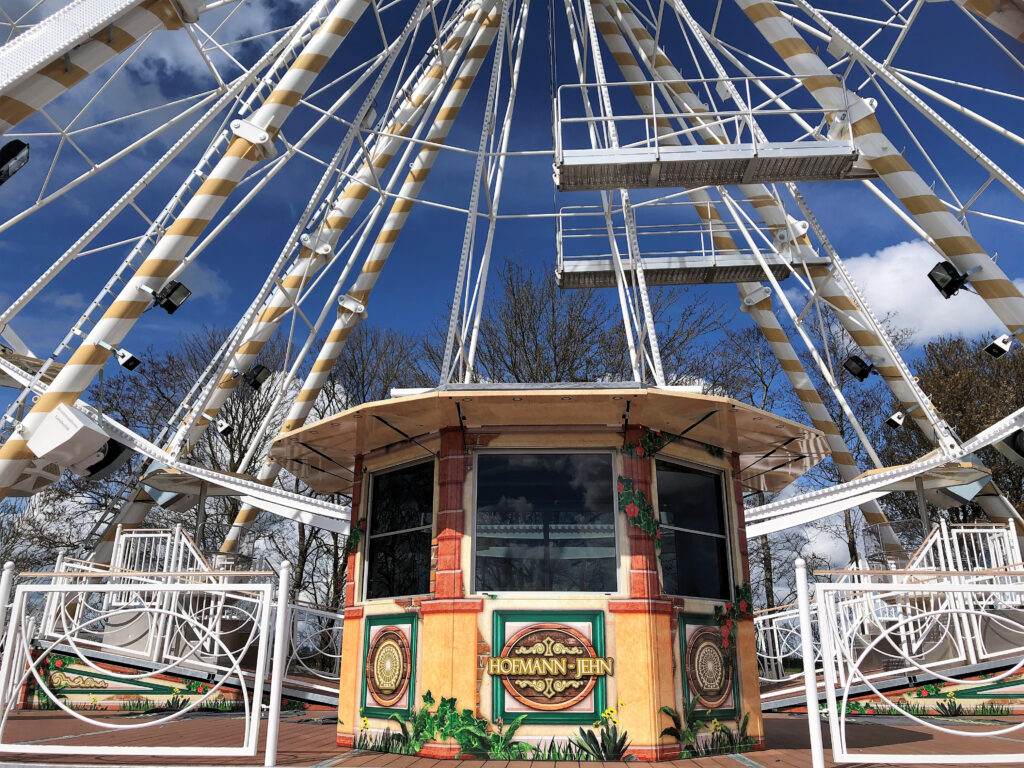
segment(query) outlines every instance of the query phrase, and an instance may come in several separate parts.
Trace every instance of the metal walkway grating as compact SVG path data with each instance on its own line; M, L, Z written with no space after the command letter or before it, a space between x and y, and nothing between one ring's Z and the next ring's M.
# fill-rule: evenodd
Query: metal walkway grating
M693 187L757 183L766 184L792 182L832 181L875 177L872 171L856 165L859 155L845 142L819 141L803 141L721 146L681 146L609 149L564 150L555 166L555 180L560 191L572 191L674 187Z
M753 256L738 254L734 256L728 256L642 257L644 273L648 285L655 286L713 284L748 282L758 282L765 279L764 270ZM564 289L605 288L617 286L613 259L609 256L603 258L565 259L556 273L557 285ZM764 257L774 277L779 280L787 279L792 269L790 262L773 253L765 253ZM629 259L623 259L623 266L628 280L632 265ZM829 263L828 259L822 257L819 262L825 266Z

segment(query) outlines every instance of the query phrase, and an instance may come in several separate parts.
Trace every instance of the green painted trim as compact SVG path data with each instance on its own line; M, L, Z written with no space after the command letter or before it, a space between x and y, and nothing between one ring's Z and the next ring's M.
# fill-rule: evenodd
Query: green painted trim
M410 717L416 700L417 625L417 615L405 613L365 617L364 645L360 669L361 691L360 710L365 717L388 718L392 713ZM376 706L366 706L368 690L365 673L365 666L368 655L371 627L389 625L410 625L410 673L408 706L404 708L387 708Z
M686 672L686 634L685 630L687 626L714 626L715 620L713 615L679 612L677 617L680 654L681 679L684 704L689 705L691 698ZM737 647L733 648L735 661L733 668L733 693L734 707L730 709L725 708L699 711L701 718L716 718L729 719L738 718L738 704L740 700L739 673L740 661Z
M605 653L604 611L575 611L571 610L557 611L510 610L493 612L492 654L499 653L505 642L505 626L508 621L543 622L570 622L590 621L592 628L592 643L597 654L603 658ZM589 712L545 712L527 713L523 723L530 724L592 724L606 707L606 680L601 675L594 688L594 710ZM504 688L499 679L492 676L492 720L508 721L506 717L519 717L522 713L507 714L504 709Z
M1024 699L1024 692L1003 694L985 694L990 691L995 691L1013 686L1019 686L1024 687L1024 678L1017 678L1017 679L983 685L977 687L964 690L956 690L956 699L966 698L975 699Z

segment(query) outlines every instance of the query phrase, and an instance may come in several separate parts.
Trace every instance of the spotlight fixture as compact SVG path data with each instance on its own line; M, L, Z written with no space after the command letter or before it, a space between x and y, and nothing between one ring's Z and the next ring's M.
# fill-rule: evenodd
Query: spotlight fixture
M897 429L903 426L905 419L905 415L903 412L897 411L887 418L885 422L886 425L893 429Z
M992 340L984 347L984 351L992 357L998 359L1005 355L1010 349L1012 345L1012 339L1007 333Z
M141 285L140 289L150 294L153 298L153 305L161 307L169 314L173 314L185 301L191 294L191 290L178 281L170 280L157 291L145 285Z
M967 281L967 275L960 273L955 266L947 261L939 261L928 273L929 279L944 298L949 299L965 286Z
M852 355L843 362L843 368L859 381L864 382L874 370L873 364L864 361L860 356Z
M257 363L252 366L249 371L243 374L243 378L247 384L255 390L259 390L263 383L270 377L271 371L264 366Z
M154 303L162 308L169 314L174 314L192 293L190 289L180 282L175 280L172 280L167 283L158 291L154 295Z
M0 151L0 186L8 180L29 161L29 145L23 141L15 139L4 144Z
M116 359L119 365L129 371L132 371L141 365L142 361L125 349L118 349L114 351Z
M229 436L233 431L233 425L224 419L218 417L214 422L214 426L218 434L224 437Z

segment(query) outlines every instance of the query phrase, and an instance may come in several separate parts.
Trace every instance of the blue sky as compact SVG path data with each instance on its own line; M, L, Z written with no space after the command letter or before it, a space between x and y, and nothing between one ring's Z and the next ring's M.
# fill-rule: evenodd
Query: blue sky
M998 327L986 308L966 294L944 304L923 276L936 259L913 233L856 182L804 185L804 193L878 311L900 309L900 323L918 329L917 342L951 329L982 334ZM205 325L232 325L262 281L321 173L313 162L297 158L202 255L185 279L195 296L172 318L158 310L146 314L123 343L127 349L173 346L181 336ZM465 216L417 205L370 302L370 322L420 334L451 300L465 222ZM0 234L0 306L6 306L157 158L166 140L141 149L50 206ZM905 68L1021 93L1024 75L950 2L925 4L895 63ZM209 87L209 78L183 33L159 33L83 118L86 123ZM102 285L128 246L120 246L76 261L12 323L15 330L43 357L53 348ZM511 142L512 150L551 149L547 7L535 1L530 13L528 37ZM549 156L510 159L506 176L502 213L552 213L558 206L597 203L596 193L554 193ZM555 268L554 222L551 218L500 222L493 259L515 259L545 270ZM906 107L901 111L911 131L929 150L962 199L968 199L987 175L919 116ZM47 171L54 141L35 136L32 163L0 190L0 222L15 213L36 195ZM427 199L462 206L468 204L472 157L448 153L438 161L424 192ZM972 231L1012 278L1024 278L1018 226L971 218ZM212 133L208 131L139 197L139 206L151 217L160 210ZM298 4L255 0L231 22L238 36L278 26L299 15ZM779 62L752 25L727 0L717 33L741 50L750 51L776 66ZM1024 123L1024 104L941 85L936 87L1013 130ZM475 148L484 104L489 57L448 143ZM338 75L380 44L371 14L367 13L324 76ZM966 134L1012 173L1020 166L1021 148L976 125L957 120ZM893 139L929 182L936 178L892 113L883 103L878 114ZM559 82L575 82L562 5L554 5L557 45L555 65ZM78 139L85 150L100 152L122 145L141 128L96 129ZM1022 202L994 183L980 200L983 211L1019 218ZM117 242L141 232L141 218L129 211L110 227L94 245ZM688 77L695 71L678 28L666 27L661 41ZM57 119L65 119L84 105L96 86L88 84L50 106ZM737 310L735 288L717 285L706 292L741 324L748 322ZM320 157L328 156L343 134L340 126L323 131L309 146ZM85 167L66 146L54 178L71 178ZM880 10L881 2L830 0L822 5L842 11ZM311 121L312 112L300 107L284 129L291 138ZM392 37L412 3L407 0L383 17ZM701 1L688 4L701 22L709 24L715 3ZM858 40L868 33L863 25L844 19L843 27ZM238 56L251 62L263 49L256 43L241 47ZM48 129L42 118L33 118L21 127L28 132ZM152 129L165 117L159 112L138 122ZM351 117L360 102L357 95L339 113ZM1019 56L1023 47L996 33ZM828 63L824 43L813 41ZM875 43L891 39L894 32L886 31ZM323 105L338 89L317 99ZM419 53L429 36L416 40ZM875 97L870 85L861 92ZM619 79L613 67L608 79Z

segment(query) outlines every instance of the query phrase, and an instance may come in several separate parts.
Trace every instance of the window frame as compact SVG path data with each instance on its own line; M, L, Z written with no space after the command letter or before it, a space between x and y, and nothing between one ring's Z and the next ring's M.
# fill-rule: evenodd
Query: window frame
M490 448L473 451L472 514L472 549L470 567L470 595L494 595L529 598L547 596L554 594L578 596L617 596L622 594L620 527L618 497L616 490L618 467L617 463L618 451L614 448L540 448L519 447L515 448ZM578 591L569 592L525 590L496 590L478 591L476 583L477 568L478 522L478 496L480 475L478 465L479 456L484 454L508 455L515 454L536 455L540 454L557 455L589 454L611 456L611 470L609 479L612 502L612 525L615 551L614 560L615 587L614 591Z
M392 536L427 529L430 535L430 540L433 541L436 518L436 506L438 479L438 467L434 457L415 459L367 473L366 492L366 516L367 524L363 543L362 590L363 602L377 602L415 597L429 596L430 557L432 553L428 552L428 592L372 598L368 596L369 588L370 553L371 540L374 535L372 531L374 519L373 508L373 479L377 476L408 469L423 464L431 464L433 469L433 482L431 487L430 520L429 525L402 529L376 535L380 537Z
M660 550L658 552L657 560L662 593L667 597L723 603L733 600L735 593L732 544L731 495L726 481L728 473L722 469L699 464L669 456L652 456L650 460L652 472L652 495L657 514L657 521L659 528L701 536L725 539L726 571L728 586L727 596L723 598L705 597L669 592L665 581ZM660 488L657 481L657 461L662 461L707 475L713 476L717 481L722 501L721 512L724 532L720 534L669 525L662 518L660 502Z

